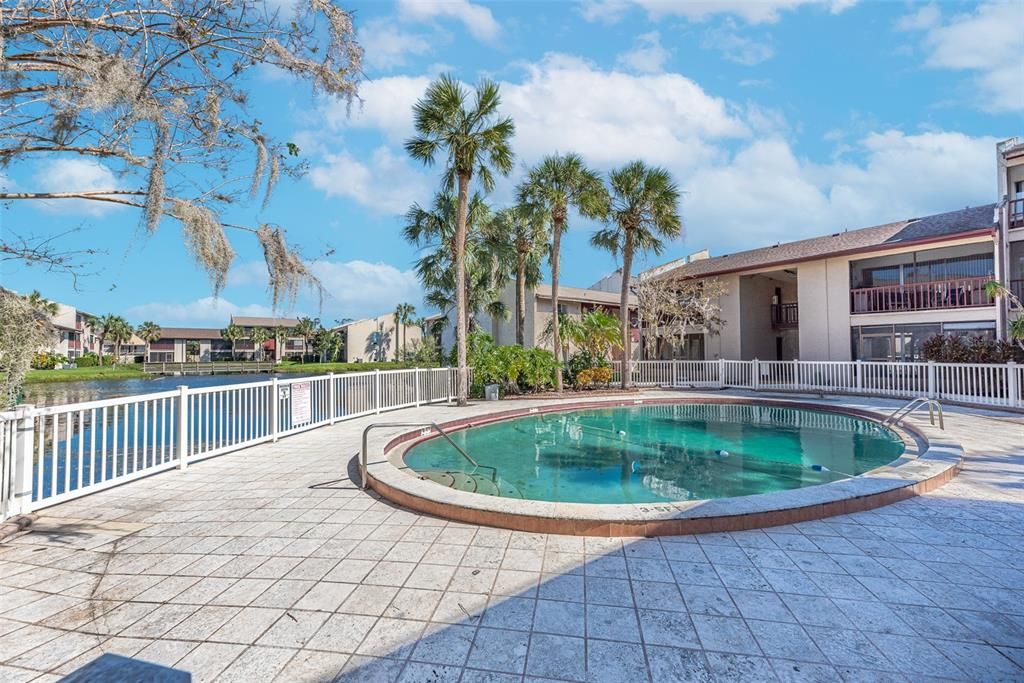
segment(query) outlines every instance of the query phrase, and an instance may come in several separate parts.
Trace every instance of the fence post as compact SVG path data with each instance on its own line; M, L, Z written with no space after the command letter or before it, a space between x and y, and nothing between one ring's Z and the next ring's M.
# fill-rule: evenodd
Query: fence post
M719 388L725 388L726 384L726 363L724 357L720 357L718 361L719 364L718 379Z
M1007 386L1009 405L1011 407L1019 407L1022 405L1021 396L1021 388L1019 384L1018 366L1015 361L1010 360L1007 364L1008 379Z
M381 399L381 389L382 387L380 369L374 370L375 376L375 398L376 414L380 414L382 402Z
M935 398L937 393L937 373L936 366L934 361L928 361L927 370L927 389L926 393L928 398Z
M273 443L278 441L280 400L279 395L279 380L275 375L272 379L270 402L270 435Z
M800 362L797 358L793 360L794 373L793 378L795 388L799 389L803 386L800 381Z
M329 420L329 424L335 424L336 418L336 390L333 372L328 372L328 398Z
M455 368L448 368L448 389L447 404L451 405L452 401L455 396L455 385L458 380L456 375L457 371Z
M760 381L759 360L756 358L751 361L752 363L752 371L751 388L755 391L760 391Z
M673 359L671 362L671 385L674 387L678 385L678 360Z
M12 454L13 458L13 485L10 514L28 514L31 510L33 483L34 421L32 414L33 405L23 405L16 408L14 449ZM40 462L38 467L42 468L44 463Z
M414 367L415 399L415 406L418 407L421 405L420 378L420 370L417 366L415 369Z
M178 469L183 470L187 469L188 463L189 441L190 427L189 423L188 396L188 385L179 385L178 389L177 424L177 447Z

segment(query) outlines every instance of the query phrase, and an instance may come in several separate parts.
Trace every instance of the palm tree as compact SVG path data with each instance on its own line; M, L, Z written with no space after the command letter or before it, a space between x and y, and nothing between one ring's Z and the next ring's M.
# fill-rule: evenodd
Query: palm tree
M137 327L136 334L146 343L145 352L145 358L148 359L150 355L150 347L151 343L160 339L162 335L162 331L159 325L151 321L145 321Z
M111 329L108 335L114 340L114 355L115 363L121 361L121 345L131 340L133 333L133 329L129 323L123 318L119 316L115 316L115 320Z
M662 168L648 166L642 161L634 161L612 172L609 179L611 199L608 219L611 225L596 232L591 239L592 245L608 250L614 255L622 253L622 278L620 302L620 319L623 356L621 379L623 389L629 386L631 375L631 356L630 321L628 303L631 281L632 260L636 251L650 250L660 255L664 247L661 238L676 238L681 234L682 226L679 210L680 192L668 171Z
M516 341L522 347L525 342L526 288L537 286L541 277L541 260L548 252L546 223L548 219L547 214L537 206L525 204L519 204L497 212L488 230L496 240L503 241L506 247L502 252L506 277L509 273L515 279L515 311Z
M309 348L309 341L316 333L320 326L320 322L318 318L316 319L307 317L303 317L298 319L296 326L292 329L292 333L303 338L303 347L302 362L304 362Z
M539 207L550 215L552 230L552 239L549 257L551 268L552 292L552 341L556 353L560 346L558 285L559 281L560 241L562 234L567 228L568 209L573 206L584 218L603 219L608 211L608 194L598 173L588 168L578 154L553 155L545 158L529 172L519 189L519 203L532 204ZM556 380L556 391L562 392L562 375L558 372Z
M90 318L89 325L95 330L99 330L98 334L99 340L99 365L103 366L103 357L106 339L112 336L122 318L109 313L99 318Z
M264 346L265 342L271 338L271 333L268 329L261 327L257 327L252 330L251 338L256 348L255 350L258 355L257 358L261 361L263 360L265 351Z
M273 329L273 338L275 342L275 362L280 363L284 357L284 346L289 332L287 328L277 324Z
M494 188L494 171L507 176L513 168L513 154L509 143L514 133L514 124L510 118L499 118L498 111L500 103L499 85L487 79L479 81L472 103L466 89L450 75L444 75L429 85L424 96L414 107L414 119L417 135L406 142L405 148L411 156L428 166L433 165L439 155L446 155L445 181L448 189L457 188L456 228L452 256L455 267L455 283L465 283L465 248L467 232L467 217L471 179L477 175L485 192ZM456 394L459 406L466 405L468 393L467 358L467 297L463 285L456 288L457 350L458 377Z
M231 350L232 360L236 360L236 348L237 342L245 336L244 330L238 325L234 323L230 323L227 327L221 330L221 336L223 338L231 343Z
M1004 284L996 280L992 280L985 284L985 289L987 296L991 298L1002 297L1006 298L1011 306L1020 309L1024 309L1024 302L1008 287ZM1022 349L1024 349L1024 316L1019 316L1008 323L1008 330L1010 339Z
M406 214L405 238L426 252L416 263L417 274L426 291L424 297L426 303L446 314L457 307L456 270L453 263L454 244L457 225L457 200L448 192L437 193L429 209L415 203ZM505 309L500 300L500 289L505 283L503 269L493 267L505 257L502 253L506 243L496 235L490 208L479 193L475 193L468 204L467 221L467 238L463 249L465 263L461 289L468 301L462 321L467 331L472 325L472 314L483 309L492 316L504 317Z
M405 360L406 350L406 327L414 323L416 312L415 306L409 303L399 303L396 307L394 314L395 323L401 339L401 344L402 360Z
M33 290L27 297L28 304L35 310L51 318L57 315L59 311L59 304L44 298L38 290Z

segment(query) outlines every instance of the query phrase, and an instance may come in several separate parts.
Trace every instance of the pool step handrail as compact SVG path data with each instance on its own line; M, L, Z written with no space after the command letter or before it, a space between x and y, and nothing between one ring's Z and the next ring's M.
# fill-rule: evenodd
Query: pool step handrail
M387 427L430 427L442 435L457 452L473 466L472 473L479 469L491 470L491 480L497 482L497 470L494 466L481 465L456 443L444 429L435 422L382 422L369 424L363 431L362 438L362 446L360 456L360 466L361 488L365 490L368 486L367 469L368 445L368 436L370 431L376 428Z
M944 430L944 422L943 409L941 404L938 400L921 396L913 399L894 411L880 423L884 426L896 425L914 411L927 405L928 409L930 422L933 426L936 424L935 419L936 411L938 415L938 425L940 429Z

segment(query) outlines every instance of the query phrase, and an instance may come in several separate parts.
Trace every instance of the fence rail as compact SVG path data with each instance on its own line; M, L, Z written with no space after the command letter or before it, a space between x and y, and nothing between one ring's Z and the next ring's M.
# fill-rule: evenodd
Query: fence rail
M39 408L24 406L0 414L0 519L32 511L171 468L185 469L192 462L347 419L452 399L455 393L455 369L436 368L363 372L196 388L180 387L175 390L129 397ZM631 376L635 385L831 393L894 397L926 397L985 406L1024 408L1024 365L815 361L666 361L634 361ZM615 380L621 375L621 363L615 363Z
M998 407L1024 408L1024 364L974 364L915 362L833 361L709 361L657 360L632 362L631 383L643 387L741 388L762 391L780 391L838 393L904 398L920 396L964 403ZM614 381L621 381L621 362L614 363Z
M22 406L0 414L0 519L28 512L171 468L185 469L191 462L344 420L397 409L453 399L455 371L447 367L346 373L197 388L181 387L171 391L49 407Z

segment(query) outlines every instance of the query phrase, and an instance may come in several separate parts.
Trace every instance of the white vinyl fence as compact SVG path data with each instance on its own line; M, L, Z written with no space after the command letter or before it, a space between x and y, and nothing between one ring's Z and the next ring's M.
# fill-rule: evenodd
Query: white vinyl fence
M0 520L94 492L167 469L184 469L191 462L351 418L452 399L455 392L455 370L448 368L377 371L285 379L198 388L181 387L171 391L41 408L26 406L0 413Z
M632 362L632 383L644 387L742 388L758 391L781 391L853 394L905 398L922 396L956 402L998 407L1024 408L1024 364L970 364L918 362L818 361L708 361L658 360ZM614 381L621 378L621 362L614 365Z

